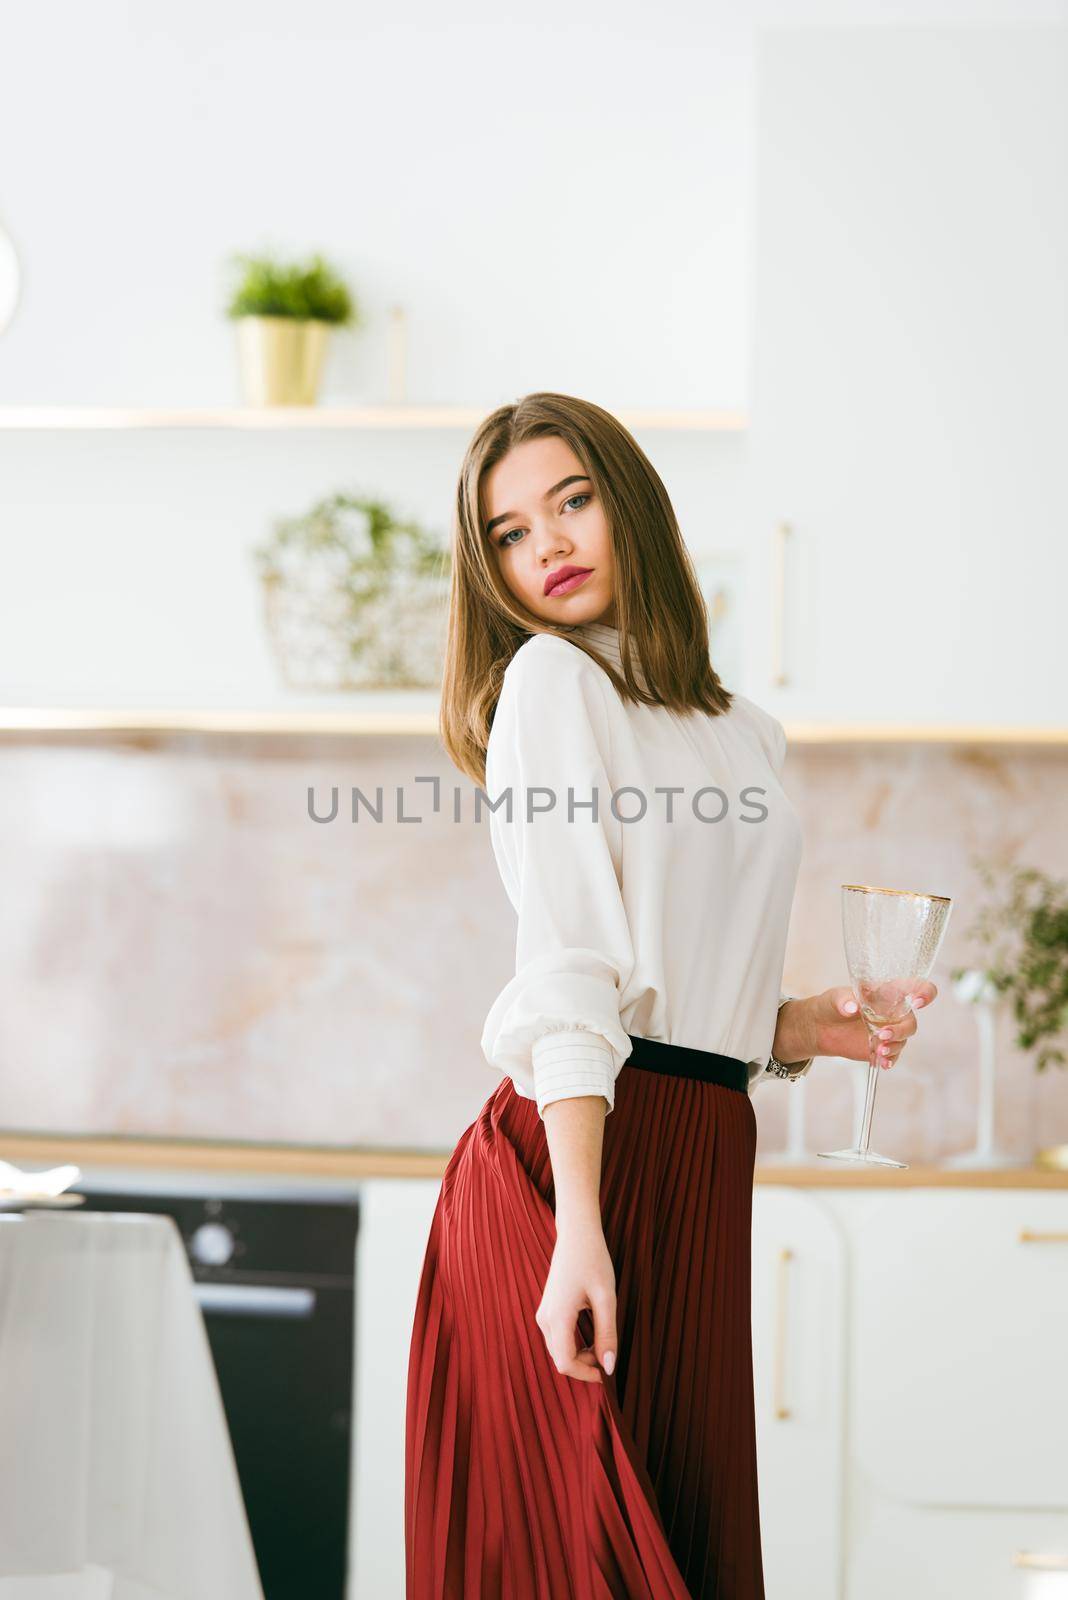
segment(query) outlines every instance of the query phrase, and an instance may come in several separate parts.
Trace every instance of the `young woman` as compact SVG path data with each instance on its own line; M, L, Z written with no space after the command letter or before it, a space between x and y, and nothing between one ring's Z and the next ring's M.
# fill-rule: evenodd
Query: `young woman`
M801 849L799 821L780 784L786 740L779 720L721 682L710 661L705 606L664 485L636 442L608 412L572 397L540 392L490 414L467 447L458 487L442 735L450 755L488 797L493 852L518 919L515 975L492 1004L480 1042L488 1062L504 1074L448 1161L425 1253L409 1357L405 1509L408 1600L762 1600L763 1588L755 1448L750 1299L751 1212L756 1130L750 1090L769 1075L799 1077L818 1053L867 1060L869 1035L848 986L797 999L780 993L787 928ZM912 1014L880 1043L882 1065L891 1066L917 1024ZM921 984L914 1004L934 999L935 985Z

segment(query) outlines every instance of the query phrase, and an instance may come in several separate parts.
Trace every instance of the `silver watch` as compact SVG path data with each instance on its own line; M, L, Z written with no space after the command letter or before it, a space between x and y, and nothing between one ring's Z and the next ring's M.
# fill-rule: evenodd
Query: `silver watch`
M814 1057L810 1057L803 1061L791 1063L780 1062L772 1053L764 1070L770 1074L793 1081L804 1075L810 1067ZM798 997L783 995L780 1000L777 1012L782 1009L783 1004Z

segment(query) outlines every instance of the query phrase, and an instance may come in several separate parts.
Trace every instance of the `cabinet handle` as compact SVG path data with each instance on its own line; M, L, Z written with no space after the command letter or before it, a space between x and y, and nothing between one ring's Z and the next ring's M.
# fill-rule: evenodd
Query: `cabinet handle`
M1026 1243L1068 1243L1068 1231L1047 1231L1024 1228L1020 1229L1019 1242Z
M1015 1551L1011 1563L1014 1567L1059 1572L1068 1572L1068 1555L1060 1553L1048 1553L1025 1551Z
M772 683L781 686L788 682L784 661L785 601L786 567L786 544L791 532L791 524L786 521L780 521L776 529L773 574L773 636Z
M788 1419L792 1414L790 1409L785 1403L785 1370L787 1339L786 1316L788 1284L787 1280L788 1264L793 1258L793 1251L787 1246L779 1251L778 1272L778 1287L776 1329L776 1344L774 1366L774 1414L777 1419Z

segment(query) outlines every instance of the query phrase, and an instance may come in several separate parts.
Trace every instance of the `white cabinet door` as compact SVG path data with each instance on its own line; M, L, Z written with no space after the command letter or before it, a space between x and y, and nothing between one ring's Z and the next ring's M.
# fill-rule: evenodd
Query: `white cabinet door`
M767 1594L798 1600L834 1600L840 1593L841 1567L844 1287L844 1238L836 1220L813 1192L760 1185L754 1192L752 1273L754 1361L761 1527Z
M853 1301L851 1329L851 1470L880 1495L915 1505L1068 1509L1068 1193L1062 1191L918 1189L870 1196L851 1228Z
M1022 1511L971 1511L905 1507L894 1503L873 1501L857 1506L857 1520L864 1533L852 1546L848 1567L847 1598L853 1600L967 1600L1037 1600L1063 1592L1063 1580L1015 1565L1017 1553L1047 1553L1068 1550L1068 1516Z
M357 1261L355 1357L355 1427L351 1509L353 1533L350 1543L349 1600L380 1600L405 1593L404 1490L407 1369L417 1296L433 1215L441 1190L441 1179L378 1178L361 1182L361 1222Z
M1068 474L1063 467L1068 418L1068 110L1065 29L777 29L762 35L758 61L753 412L746 683L754 697L785 719L1068 724L1068 682L1063 645L1063 596L1068 583ZM783 685L776 684L777 527L785 518L792 530L784 545Z

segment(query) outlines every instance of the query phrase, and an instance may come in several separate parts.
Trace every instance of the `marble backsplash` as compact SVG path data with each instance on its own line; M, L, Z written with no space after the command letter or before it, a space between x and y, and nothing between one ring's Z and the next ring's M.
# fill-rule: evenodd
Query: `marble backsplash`
M474 785L459 777L432 737L99 734L5 735L0 741L3 883L0 1013L0 1128L448 1150L497 1082L478 1045L485 1013L512 971L514 918L492 862L487 818L474 821ZM982 894L972 858L1004 856L1064 877L1068 872L1063 806L1068 753L1064 748L858 743L791 747L783 780L802 818L805 844L790 933L784 987L800 994L847 981L841 947L838 886L845 880L951 894L955 910L934 977L942 992L895 1068L880 1077L873 1144L910 1162L935 1161L975 1143L977 1086L975 1017L951 996L949 969L976 956L966 937ZM1068 1070L1037 1071L1013 1045L1011 1019L1001 1017L997 1137L1022 1162L1041 1146L1068 1141ZM789 1096L803 1094L809 1149L836 1148L851 1137L856 1065L819 1060L802 1088L770 1079L755 1091L761 1158L784 1147ZM351 822L346 801L355 786L371 799L383 787L384 818ZM318 824L307 815L309 786L325 811L334 785L342 798L337 820ZM433 785L415 779L441 779L441 810L432 812ZM403 785L407 816L396 817L396 789Z

